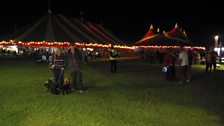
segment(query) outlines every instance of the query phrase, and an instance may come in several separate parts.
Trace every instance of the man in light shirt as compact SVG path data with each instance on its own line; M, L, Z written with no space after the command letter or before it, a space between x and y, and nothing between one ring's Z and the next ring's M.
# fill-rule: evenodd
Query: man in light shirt
M182 74L182 76L180 84L186 83L187 81L187 77L188 79L187 75L188 67L189 66L188 53L184 48L185 47L181 47L181 52L179 54L180 65Z

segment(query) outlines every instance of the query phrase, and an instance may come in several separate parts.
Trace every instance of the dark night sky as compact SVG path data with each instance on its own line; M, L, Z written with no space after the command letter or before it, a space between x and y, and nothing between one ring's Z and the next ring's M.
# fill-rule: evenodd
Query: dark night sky
M124 0L116 1L112 0L110 1L106 0L102 1L90 0L82 0L78 1L72 0L52 0L50 5L53 12L65 15L71 17L80 18L80 11L84 11L84 19L88 20L94 23L99 23L103 22L104 26L112 31L115 35L124 40L134 42L140 39L148 30L148 29L152 23L156 30L158 26L162 30L168 31L172 29L176 22L184 29L188 35L189 39L194 43L199 43L202 45L211 45L213 40L214 35L219 34L224 36L224 18L223 11L224 13L224 8L220 2L210 2L199 0L191 1L187 1L179 0L179 2L175 1L163 1L159 0L155 1L144 1ZM30 23L34 20L42 16L47 12L48 4L47 0L19 0L18 2L12 1L7 1L1 4L1 9L0 16L1 14L0 25L0 33L4 35L14 29L15 25L19 28Z

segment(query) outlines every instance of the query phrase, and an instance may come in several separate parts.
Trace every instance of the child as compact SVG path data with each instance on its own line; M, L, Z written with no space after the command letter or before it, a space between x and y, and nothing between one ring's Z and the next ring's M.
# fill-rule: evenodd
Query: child
M70 81L70 80L68 76L65 76L64 80L64 84L62 88L62 92L63 96L65 92L67 95L69 92L70 90L71 92Z

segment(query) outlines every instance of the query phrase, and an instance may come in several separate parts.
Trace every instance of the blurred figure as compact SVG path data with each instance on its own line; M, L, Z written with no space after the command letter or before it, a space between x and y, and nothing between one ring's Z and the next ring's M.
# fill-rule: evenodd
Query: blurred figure
M211 72L212 66L211 54L210 51L208 52L206 52L205 59L206 66L205 71L206 72Z
M62 92L63 96L66 92L67 95L71 90L70 83L70 78L67 76L65 76L64 79L64 83Z
M191 76L191 67L194 59L193 55L194 57L194 54L192 50L190 48L188 51L188 59L189 63L187 73L187 78L186 82L190 82Z
M167 50L164 56L164 61L163 66L167 67L167 70L165 79L171 81L175 80L175 60L176 58L171 49L167 49Z
M68 52L68 65L71 73L72 79L71 77L72 82L71 87L72 85L73 89L78 90L81 94L84 90L82 74L82 64L84 61L84 56L83 52L79 49L74 47L75 46L71 46L71 47Z
M181 84L182 84L186 83L188 76L187 72L188 70L189 62L188 57L188 53L183 47L179 48L181 49L181 52L179 54L180 68L181 68L182 76L180 83Z
M65 59L64 55L61 54L61 50L60 49L56 49L55 54L52 59L49 65L52 70L53 70L55 82L58 84L56 84L57 86L57 90L59 91L63 89L64 81L64 76L63 78L64 74L65 60Z
M212 49L210 52L211 57L211 61L213 68L213 72L217 71L216 70L216 61L218 54L217 52Z
M116 73L117 71L117 61L118 53L116 49L115 50L114 46L111 46L111 51L110 49L109 56L111 65L110 69L111 67L110 71L111 69L111 73Z

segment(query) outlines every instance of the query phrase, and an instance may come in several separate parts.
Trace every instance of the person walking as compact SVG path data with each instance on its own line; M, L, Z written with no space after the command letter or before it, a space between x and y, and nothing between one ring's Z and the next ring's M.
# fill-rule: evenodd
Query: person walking
M117 61L118 53L116 49L115 50L114 46L111 46L111 50L109 51L109 55L111 66L110 65L111 70L110 68L111 72L112 73L116 73L117 71Z

